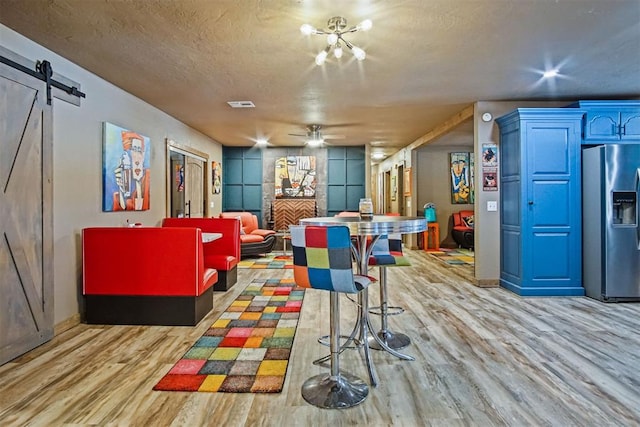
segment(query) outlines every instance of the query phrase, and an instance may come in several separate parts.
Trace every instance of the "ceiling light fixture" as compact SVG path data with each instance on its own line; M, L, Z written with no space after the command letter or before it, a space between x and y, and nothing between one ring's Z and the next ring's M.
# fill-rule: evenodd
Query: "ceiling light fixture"
M347 46L358 60L365 60L366 54L364 50L352 44L343 38L343 34L359 31L368 31L372 26L372 20L366 19L357 25L347 29L347 19L337 16L329 19L327 25L329 30L317 29L309 24L304 24L300 27L300 31L305 35L317 34L318 35L327 35L327 45L316 57L315 61L317 65L323 65L329 53L333 50L334 56L338 59L342 57L343 52L342 45Z
M308 146L312 147L316 147L321 145L324 143L324 139L320 131L320 125L310 125L308 129L306 142Z

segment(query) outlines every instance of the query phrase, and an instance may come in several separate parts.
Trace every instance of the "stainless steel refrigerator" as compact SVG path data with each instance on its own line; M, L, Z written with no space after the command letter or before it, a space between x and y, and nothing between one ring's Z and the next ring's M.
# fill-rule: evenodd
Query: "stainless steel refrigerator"
M640 159L640 144L609 144L582 149L582 208L583 276L583 284L587 296L607 302L632 301L640 301L640 230L639 225Z

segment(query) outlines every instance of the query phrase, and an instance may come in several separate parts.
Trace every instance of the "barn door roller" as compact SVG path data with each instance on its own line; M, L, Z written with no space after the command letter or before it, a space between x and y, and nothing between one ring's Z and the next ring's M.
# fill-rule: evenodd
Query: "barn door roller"
M52 67L49 61L36 61L35 70L32 70L22 65L3 56L0 56L0 62L45 82L47 86L47 104L51 106L51 88L52 86L61 90L71 95L78 97L86 98L86 95L78 90L75 86L70 87L56 80L52 79L53 71Z

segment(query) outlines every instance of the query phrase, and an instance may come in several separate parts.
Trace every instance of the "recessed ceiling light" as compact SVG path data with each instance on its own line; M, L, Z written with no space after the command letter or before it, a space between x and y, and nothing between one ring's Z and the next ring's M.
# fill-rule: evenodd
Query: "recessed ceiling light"
M255 106L252 101L228 101L227 103L233 108L255 108Z
M543 73L543 78L551 78L555 77L559 74L559 70L555 69L551 69L553 70L548 70Z
M385 154L381 152L376 152L372 154L372 158L375 159L381 159L385 157Z
M256 141L257 146L258 145L267 145L268 143L267 139L261 138Z

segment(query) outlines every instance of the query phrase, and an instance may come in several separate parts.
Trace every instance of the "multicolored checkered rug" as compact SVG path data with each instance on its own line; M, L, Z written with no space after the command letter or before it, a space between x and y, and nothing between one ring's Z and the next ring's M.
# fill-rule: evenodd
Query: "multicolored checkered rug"
M304 288L299 288L292 279L257 279L253 281L155 386L153 390L166 391L178 391L274 393L282 390L291 350L303 300Z
M258 258L245 258L238 263L238 268L261 269L293 269L293 260L291 255L278 255L270 254L266 256Z
M448 264L455 265L474 265L474 252L470 250L461 248L456 249L440 248L440 251L430 251L429 253L444 262Z

